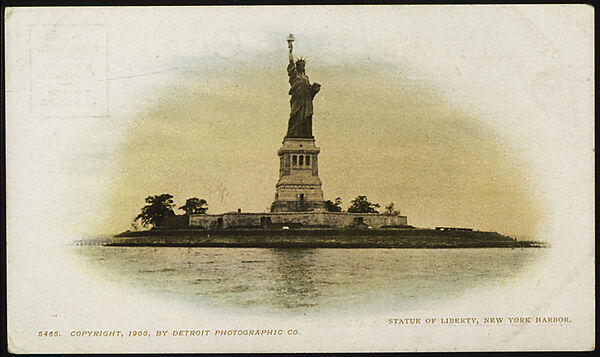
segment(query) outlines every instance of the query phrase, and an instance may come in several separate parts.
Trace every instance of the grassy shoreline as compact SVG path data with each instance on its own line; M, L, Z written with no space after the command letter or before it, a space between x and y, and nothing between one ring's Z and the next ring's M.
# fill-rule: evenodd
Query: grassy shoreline
M132 232L125 232L113 237L108 246L134 247L139 246L166 247L228 247L261 248L430 248L523 248L545 247L546 243L531 241L519 241L495 232L467 231L441 231L430 229L302 229L279 230L257 229L205 230L181 229L183 230L163 230Z

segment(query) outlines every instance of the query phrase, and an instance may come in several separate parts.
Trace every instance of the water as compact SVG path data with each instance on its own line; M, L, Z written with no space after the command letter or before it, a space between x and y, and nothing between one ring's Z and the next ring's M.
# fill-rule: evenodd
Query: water
M363 311L382 311L392 306L402 306L405 311L439 301L459 299L472 288L486 286L501 286L505 281L517 278L531 262L544 253L544 249L510 248L469 249L272 249L250 248L197 248L76 246L68 248L75 252L87 270L98 279L105 279L127 288L140 289L146 293L172 300L226 310L242 308L273 313L301 313L309 310L337 312L341 313L359 308Z

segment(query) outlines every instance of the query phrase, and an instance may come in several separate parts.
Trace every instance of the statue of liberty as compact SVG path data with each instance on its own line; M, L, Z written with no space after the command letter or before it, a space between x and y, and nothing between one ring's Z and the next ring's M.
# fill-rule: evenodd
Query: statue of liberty
M311 84L308 77L305 73L305 66L306 62L302 57L294 62L292 42L295 40L291 34L287 38L289 50L289 63L287 68L290 86L289 95L291 95L290 103L291 109L286 137L295 138L312 138L312 125L313 105L312 101L314 97L320 90L320 84L316 83Z

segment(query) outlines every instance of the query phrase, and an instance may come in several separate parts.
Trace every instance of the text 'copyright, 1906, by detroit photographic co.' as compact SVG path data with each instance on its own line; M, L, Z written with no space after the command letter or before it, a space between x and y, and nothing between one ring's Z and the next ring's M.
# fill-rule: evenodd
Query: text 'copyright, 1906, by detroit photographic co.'
M146 337L202 337L247 336L260 337L297 336L301 334L301 330L290 328L261 328L251 329L246 328L242 329L177 329L173 330L165 329L154 330L140 329L130 330L108 329L103 330L89 329L77 329L69 330L66 334L59 330L38 330L38 337L42 338L47 337L58 337L65 336L73 338L98 338L105 337L109 338L118 337L141 338Z

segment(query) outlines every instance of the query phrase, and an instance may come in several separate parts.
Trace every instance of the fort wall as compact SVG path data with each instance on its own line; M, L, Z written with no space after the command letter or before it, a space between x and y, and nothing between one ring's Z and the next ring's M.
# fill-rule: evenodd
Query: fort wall
M282 212L260 213L243 213L231 212L233 213L215 214L197 214L189 216L189 226L194 228L217 229L242 228L283 228L287 226L289 228L349 228L353 227L374 228L397 227L407 225L407 217L398 215L370 213L313 212Z

